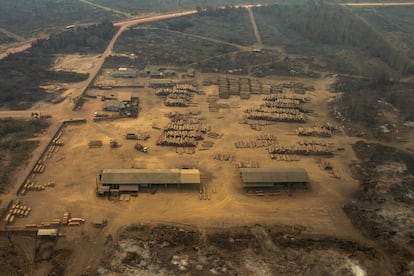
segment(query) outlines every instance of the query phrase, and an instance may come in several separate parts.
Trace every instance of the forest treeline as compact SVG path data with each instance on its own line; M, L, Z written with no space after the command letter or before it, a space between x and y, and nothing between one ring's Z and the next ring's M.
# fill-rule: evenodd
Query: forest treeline
M272 17L279 21L285 26L299 33L308 39L325 44L350 46L358 48L383 61L400 74L403 74L414 69L409 59L398 51L362 19L353 13L350 9L321 0L308 0L303 3L296 2L292 4L279 4L257 8L256 7L255 12Z
M29 158L32 151L38 144L39 142L31 139L48 127L50 124L46 119L32 120L18 120L8 118L10 119L0 119L0 150L2 154L0 154L0 193L4 192L6 185L10 179L10 175Z
M398 109L401 121L410 121L414 120L414 111L412 107L414 104L414 99L412 96L414 92L414 87L409 83L390 82L390 81L381 82L367 79L341 76L336 83L332 86L333 91L344 92L335 105L336 111L340 112L341 117L347 120L361 122L368 127L374 127L378 126L378 100L384 100L390 103Z
M54 82L76 82L86 80L89 75L72 72L49 70L55 61L55 54L64 53L96 53L102 51L106 46L113 35L117 30L108 20L101 24L80 28L76 30L67 31L61 34L53 35L48 39L43 39L39 40L33 44L32 48L24 52L10 55L0 61L0 70L2 73L0 76L0 106L4 106L16 109L25 109L30 107L33 102L44 99L48 94L40 86L47 83Z
M41 49L48 52L55 53L94 53L102 52L106 49L107 44L117 31L117 28L110 21L106 20L97 25L93 25L86 27L77 27L75 31L70 30L57 34L53 34L47 39L40 39L33 43L33 49Z

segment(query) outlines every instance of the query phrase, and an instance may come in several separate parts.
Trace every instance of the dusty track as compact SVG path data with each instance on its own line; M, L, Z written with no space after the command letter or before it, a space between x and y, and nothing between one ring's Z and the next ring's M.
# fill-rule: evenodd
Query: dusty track
M129 13L124 12L101 5L93 3L89 1L85 0L80 0L80 2L81 2L88 5L102 9L108 11L113 12L127 17L131 17L133 16Z
M377 2L375 3L369 3L364 2L360 3L347 3L341 4L345 6L356 7L373 7L382 6L386 7L393 6L414 6L414 2L399 2L391 3L393 2L381 3Z

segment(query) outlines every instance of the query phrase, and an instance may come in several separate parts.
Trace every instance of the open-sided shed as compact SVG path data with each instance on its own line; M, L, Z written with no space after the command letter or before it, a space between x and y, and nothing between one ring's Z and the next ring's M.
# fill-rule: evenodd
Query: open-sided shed
M272 167L270 168L241 168L240 170L244 188L255 188L274 187L277 185L304 184L309 183L309 178L307 172L302 168L286 168Z
M179 187L182 185L200 185L200 174L198 169L104 169L99 175L99 182L98 193L104 194L113 190L119 190L119 192L136 192L141 188L152 188L153 185L162 185L166 186L171 185L175 185Z

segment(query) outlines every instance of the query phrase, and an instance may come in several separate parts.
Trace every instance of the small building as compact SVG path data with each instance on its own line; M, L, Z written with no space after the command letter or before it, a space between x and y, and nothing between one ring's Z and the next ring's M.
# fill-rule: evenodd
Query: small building
M195 77L195 70L193 68L189 68L188 70L187 68L187 76L190 77Z
M53 228L51 229L38 229L37 234L38 237L52 238L56 238L58 235L58 229Z
M127 192L137 192L143 188L150 188L161 186L166 188L169 186L174 186L179 188L182 186L200 186L200 174L198 169L104 169L98 176L98 187L97 191L99 195Z
M169 77L173 77L177 74L176 73L174 70L171 70L167 69L163 71L163 77L167 77L167 78Z
M124 103L118 100L105 100L104 103L103 110L106 111L114 112L118 112L122 109L124 108Z
M243 183L244 188L272 188L278 186L306 185L309 181L308 173L302 168L292 167L294 168L279 168L273 167L271 168L241 168L240 170L241 176Z
M137 77L137 73L136 70L129 68L120 68L116 71L113 71L112 73L112 77L115 78L135 78Z
M93 218L92 223L96 228L101 228L105 226L105 220L102 215L98 215Z
M150 87L153 88L160 88L173 87L175 85L173 81L170 79L151 79L150 83Z

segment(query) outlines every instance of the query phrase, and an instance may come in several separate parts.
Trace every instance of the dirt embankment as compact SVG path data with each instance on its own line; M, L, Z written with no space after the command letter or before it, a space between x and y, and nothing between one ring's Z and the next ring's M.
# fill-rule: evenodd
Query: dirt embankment
M365 275L365 270L374 275L380 275L384 268L379 261L381 257L373 248L352 241L335 239L331 237L309 236L304 233L305 229L301 227L274 226L270 227L258 225L246 227L202 231L163 225L134 225L122 230L118 238L108 237L106 242L105 255L95 271L100 275L126 274L131 275L175 275L179 274L192 275Z
M414 156L409 153L390 147L379 144L360 141L352 146L361 163L352 164L351 169L355 178L359 179L361 183L360 189L355 196L355 200L345 206L344 209L354 225L376 242L389 253L391 262L393 263L395 275L402 275L412 273L411 269L414 250Z

